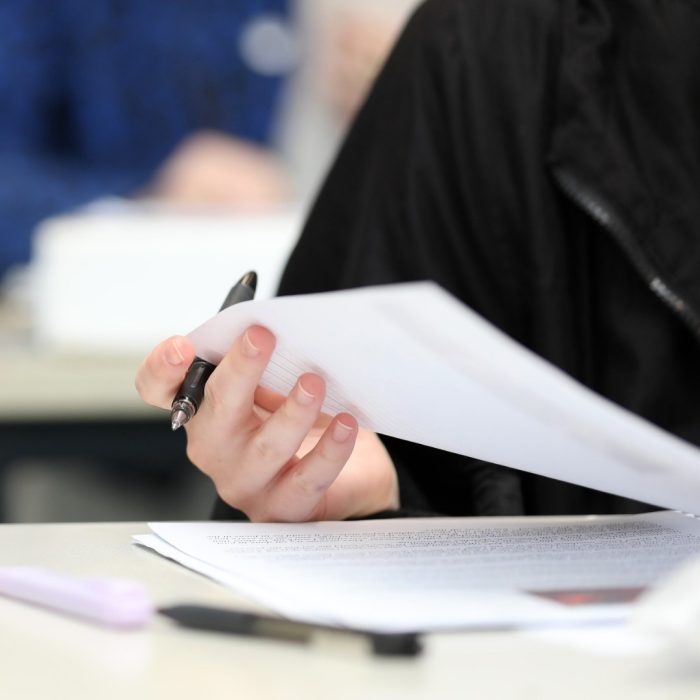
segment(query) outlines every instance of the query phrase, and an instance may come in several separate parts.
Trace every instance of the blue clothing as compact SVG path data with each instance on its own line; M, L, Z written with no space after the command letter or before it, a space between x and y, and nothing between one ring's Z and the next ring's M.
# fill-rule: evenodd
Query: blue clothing
M267 140L282 77L261 75L248 66L239 51L239 37L252 20L265 13L288 17L288 0L63 0L55 3L38 0L0 0L0 276L12 264L29 258L31 231L42 218L84 203L103 194L129 194L148 182L156 169L186 135L198 129L215 129L263 144Z

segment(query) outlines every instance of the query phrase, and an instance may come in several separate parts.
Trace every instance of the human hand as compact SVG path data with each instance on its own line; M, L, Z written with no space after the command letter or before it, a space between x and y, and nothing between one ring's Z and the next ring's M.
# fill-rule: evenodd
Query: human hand
M146 191L147 195L162 200L179 204L194 205L235 205L239 204L257 206L274 204L287 201L291 198L291 185L280 161L265 149L214 131L194 133L182 142L165 162Z
M251 326L234 344L207 382L204 400L197 414L186 425L189 459L211 478L224 502L244 512L252 521L298 521L346 519L398 507L398 483L393 463L376 434L358 428L355 418L344 412L332 418L319 413L325 390L323 378L314 374L303 374L286 398L259 387L259 381L274 349L275 339L271 332L261 326ZM194 356L194 349L185 337L173 337L158 345L144 361L136 378L137 391L146 402L168 409Z

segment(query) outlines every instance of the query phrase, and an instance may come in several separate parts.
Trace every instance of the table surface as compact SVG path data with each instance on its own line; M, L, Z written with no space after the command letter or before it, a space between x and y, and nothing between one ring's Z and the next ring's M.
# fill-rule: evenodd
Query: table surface
M425 636L425 654L412 660L385 659L321 647L311 647L179 629L167 619L154 618L145 629L127 632L109 630L6 599L0 599L0 698L142 699L161 698L232 697L257 699L364 698L439 698L542 698L687 699L700 697L700 662L694 667L663 654L645 655L608 655L552 639L514 632L444 633ZM123 577L144 582L158 605L191 602L254 609L253 605L226 588L131 543L131 535L148 531L145 524L0 525L0 565L35 565L75 575Z

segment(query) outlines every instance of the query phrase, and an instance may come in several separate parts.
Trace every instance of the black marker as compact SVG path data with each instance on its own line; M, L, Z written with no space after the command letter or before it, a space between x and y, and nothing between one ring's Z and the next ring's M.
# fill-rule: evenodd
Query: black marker
M305 623L229 609L221 609L196 605L177 605L159 609L159 613L170 618L182 626L188 628L275 640L308 644L320 642L324 639L336 647L340 641L349 642L348 646L363 646L376 655L412 657L420 654L422 648L418 633L378 633L362 630L337 628L326 625Z
M173 432L186 423L195 415L199 408L204 394L204 387L215 366L203 359L196 357L190 366L183 382L171 405L171 425ZM245 274L231 289L220 308L220 311L235 304L254 299L257 282L257 274L252 271Z

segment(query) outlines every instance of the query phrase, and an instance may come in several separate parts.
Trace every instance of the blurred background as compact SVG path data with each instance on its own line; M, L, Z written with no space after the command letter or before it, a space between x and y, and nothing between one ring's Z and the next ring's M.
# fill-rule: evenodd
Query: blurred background
M207 519L214 497L212 486L185 458L184 431L172 434L166 413L142 405L132 384L140 361L155 343L175 333L186 333L213 314L232 283L248 268L259 271L261 296L271 296L308 207L344 133L416 0L199 0L57 0L0 0L0 387L0 522L32 522Z

